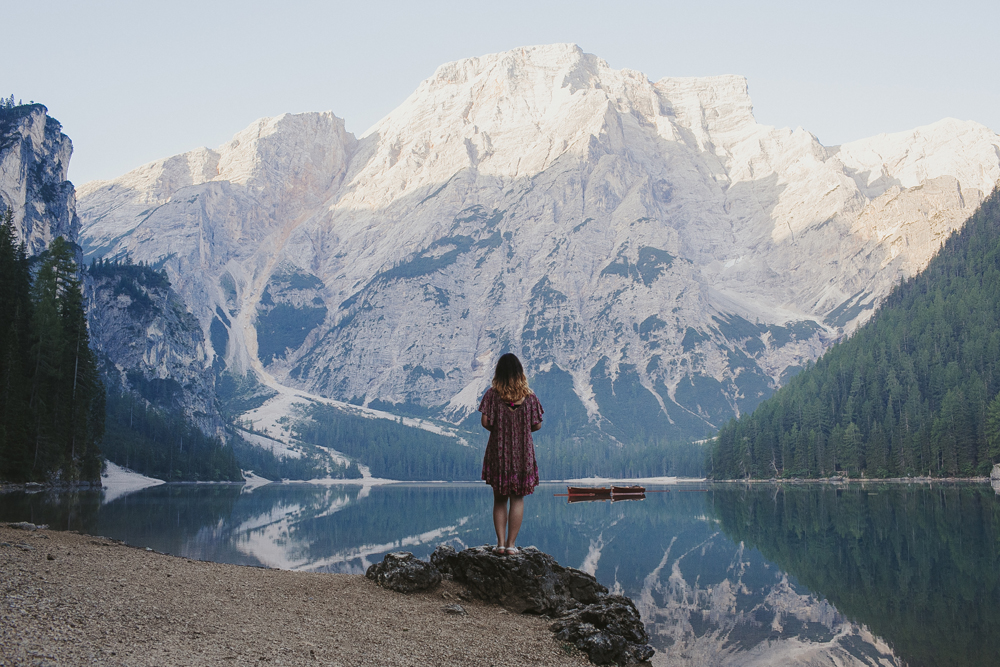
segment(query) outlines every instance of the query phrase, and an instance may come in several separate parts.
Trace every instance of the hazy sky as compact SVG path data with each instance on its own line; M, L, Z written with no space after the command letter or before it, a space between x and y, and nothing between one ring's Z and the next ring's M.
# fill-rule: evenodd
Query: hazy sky
M836 2L665 2L624 0L547 2L518 0L488 3L435 0L396 2L369 0L362 2L260 1L82 2L14 0L3 9L4 28L0 42L0 95L43 102L75 143L69 176L77 185L96 178L112 178L147 162L202 146L217 147L258 117L305 111L334 111L358 136L388 113L443 62L535 44L572 42L608 61L612 67L639 70L649 77L739 74L747 77L758 123L808 129L827 145L928 124L945 117L974 120L1000 131L1000 1L898 2L840 0Z

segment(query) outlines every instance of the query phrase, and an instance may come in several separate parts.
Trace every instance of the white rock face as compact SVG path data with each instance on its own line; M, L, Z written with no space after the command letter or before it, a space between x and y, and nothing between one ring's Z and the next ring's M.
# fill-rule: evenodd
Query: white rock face
M0 110L0 210L12 209L19 242L24 240L29 256L37 255L44 250L52 240L59 236L75 242L81 223L75 213L76 201L73 186L66 178L73 148L70 139L62 132L60 123L47 115L47 108L38 103Z
M825 148L807 131L757 125L743 77L650 80L639 72L615 69L571 44L527 48L446 64L358 141L330 113L289 115L259 121L217 151L203 149L147 165L112 181L85 184L79 191L84 251L93 256L130 255L136 261L161 262L206 331L228 319L225 359L231 369L256 372L325 396L461 422L474 412L497 357L508 349L521 355L546 406L622 440L699 436L766 397L786 373L819 356L831 343L863 322L896 282L919 271L1000 180L1000 136L976 123L946 120L915 130Z

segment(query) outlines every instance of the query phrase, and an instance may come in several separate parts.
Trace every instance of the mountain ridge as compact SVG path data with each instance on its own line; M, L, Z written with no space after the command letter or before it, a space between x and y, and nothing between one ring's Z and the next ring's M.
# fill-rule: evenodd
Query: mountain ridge
M639 436L615 385L626 383L653 423L647 431L668 439L705 436L730 416L750 410L784 378L863 322L897 280L915 274L1000 178L1000 137L979 124L944 121L915 130L826 148L807 132L756 125L745 78L735 76L650 80L632 70L616 70L571 44L522 49L444 64L396 109L355 140L332 113L287 115L258 121L232 142L243 148L262 127L274 153L250 152L210 179L169 190L160 184L172 159L179 173L211 175L208 149L149 164L114 180L79 188L87 256L131 255L135 260L162 264L205 330L225 327L225 350L214 350L234 372L268 373L285 384L340 400L463 423L474 410L495 358L507 349L520 353L540 383L580 409L595 432L625 443ZM275 313L284 313L297 331L280 331ZM225 309L229 327L215 313Z

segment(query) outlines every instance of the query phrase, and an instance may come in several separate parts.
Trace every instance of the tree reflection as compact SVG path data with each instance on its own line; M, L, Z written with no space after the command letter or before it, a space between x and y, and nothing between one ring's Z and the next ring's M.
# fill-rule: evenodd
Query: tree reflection
M1000 506L991 488L966 485L904 486L868 484L841 488L802 486L717 488L709 499L723 529L732 540L760 550L764 557L795 577L816 594L826 597L840 612L888 641L898 656L913 666L999 665L1000 631Z

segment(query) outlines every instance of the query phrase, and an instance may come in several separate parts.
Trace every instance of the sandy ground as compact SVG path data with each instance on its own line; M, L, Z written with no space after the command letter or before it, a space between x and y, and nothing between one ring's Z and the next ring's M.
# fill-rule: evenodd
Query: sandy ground
M462 587L449 581L433 592L405 595L383 589L361 576L291 572L194 561L134 548L107 539L49 530L27 531L0 525L0 665L351 665L406 666L429 665L517 666L521 665L580 666L590 664L585 655L555 640L545 619L513 614L493 605L459 599ZM447 613L445 605L461 604L466 615Z

